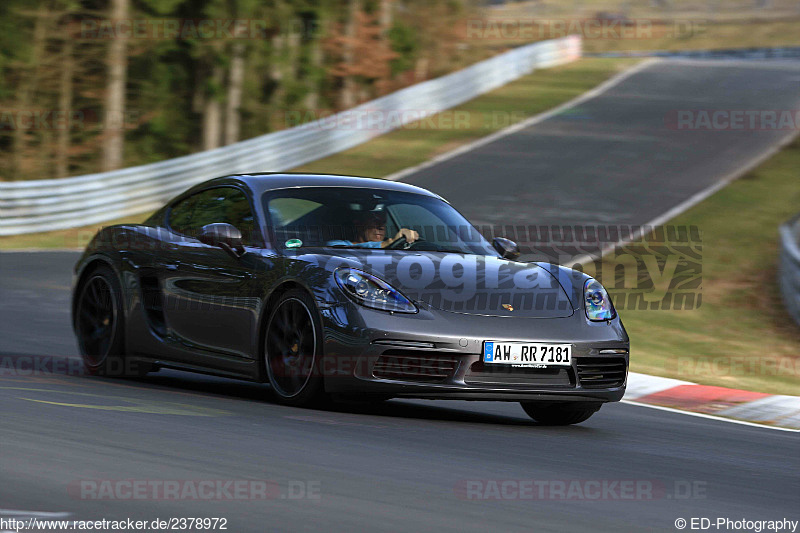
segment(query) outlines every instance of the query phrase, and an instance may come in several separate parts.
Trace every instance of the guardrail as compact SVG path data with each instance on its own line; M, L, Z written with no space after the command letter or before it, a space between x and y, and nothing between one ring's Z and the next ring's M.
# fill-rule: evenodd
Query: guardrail
M797 216L780 227L781 250L779 272L779 283L785 306L797 324L800 325L800 215Z
M559 39L539 42L514 49L451 74L414 85L332 116L289 129L275 132L220 148L141 166L69 178L0 183L0 236L64 229L103 222L156 209L187 187L217 176L245 172L283 171L353 147L406 124L455 106L541 68L559 65L580 58L582 49L581 37L572 36ZM377 113L384 118L391 115L392 120L381 120L366 127L338 127L357 117L368 117Z

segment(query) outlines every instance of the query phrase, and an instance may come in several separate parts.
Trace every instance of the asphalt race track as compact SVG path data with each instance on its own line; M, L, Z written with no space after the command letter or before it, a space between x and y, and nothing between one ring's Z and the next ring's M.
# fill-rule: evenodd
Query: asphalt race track
M537 427L516 403L390 401L376 406L343 405L334 411L303 410L273 404L266 386L169 371L134 380L88 378L75 371L77 349L69 324L70 279L76 252L0 253L0 400L4 404L0 456L0 518L52 512L78 519L226 517L229 531L367 530L470 531L676 531L675 520L695 517L764 520L796 519L800 480L799 434L699 418L626 404L608 405L583 425L564 428ZM663 62L651 66L576 109L429 168L405 179L440 192L477 223L525 221L532 224L647 223L779 143L787 132L674 131L664 127L664 115L678 109L799 109L800 64ZM82 485L121 480L160 482L267 480L269 497L250 491L252 499L203 501L142 498L94 499L97 491L80 492ZM25 375L12 369L32 366L54 371ZM570 487L586 493L559 493L559 487ZM633 494L620 487L636 483Z
M0 394L4 407L2 502L5 508L70 512L78 519L120 518L227 517L231 531L365 530L396 531L624 531L645 530L674 531L673 521L681 517L783 518L795 509L800 488L796 434L706 420L624 404L607 407L581 426L555 429L535 426L517 404L446 402L391 402L377 407L323 412L277 406L265 400L265 387L168 372L139 381L118 381L60 376L38 379L3 379ZM281 492L269 500L215 501L85 500L71 490L82 480L272 480ZM643 499L623 499L623 492L611 489L603 500L520 500L506 488L510 500L474 498L495 497L489 481L535 480L550 482L644 482ZM313 498L289 498L301 482ZM134 411L100 410L97 406L135 407ZM91 408L48 404L39 401L96 406ZM465 490L468 482L479 483L479 489Z
M428 188L449 200L476 225L646 224L745 166L796 131L792 128L755 131L737 128L713 130L705 127L702 118L716 111L724 112L718 123L723 127L732 112L794 110L800 106L800 62L753 62L669 60L653 62L639 72L592 99L544 121L408 176L402 180Z

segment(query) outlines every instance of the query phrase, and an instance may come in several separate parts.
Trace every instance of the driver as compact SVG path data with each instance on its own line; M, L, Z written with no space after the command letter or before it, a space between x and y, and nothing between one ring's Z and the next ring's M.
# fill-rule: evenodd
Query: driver
M420 239L418 232L407 228L401 228L393 238L386 238L386 218L385 213L378 211L370 211L362 215L355 220L357 238L352 242L342 241L342 244L368 248L385 248L392 244L401 238L405 238L407 243L410 244Z

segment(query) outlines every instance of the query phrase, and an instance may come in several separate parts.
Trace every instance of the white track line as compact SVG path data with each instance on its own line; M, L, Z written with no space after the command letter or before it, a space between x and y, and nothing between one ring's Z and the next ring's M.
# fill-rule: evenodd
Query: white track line
M487 136L461 146L417 165L409 167L382 178L395 181L414 173L490 143L498 139L512 134L550 118L569 108L596 97L633 75L661 60L657 58L652 58L642 62L627 70L618 74L605 82L567 102L545 112L536 115Z
M775 60L761 61L757 59L717 59L695 58L667 57L661 57L660 59L676 64L684 64L694 66L706 66L719 67L742 68L768 70L778 70L797 71L800 67L800 60L797 58L788 58L784 60Z
M712 415L703 413L699 413L672 408L638 402L633 400L623 400L620 402L632 405L654 409L679 414L693 416L701 418L714 420L753 427L796 433L800 433L800 429L787 428L762 424Z
M744 164L744 166L726 175L719 181L700 191L667 211L641 226L640 230L634 233L630 239L624 239L604 246L600 251L600 258L618 247L630 242L635 242L651 231L656 226L662 225L706 199L736 180L752 171L777 153L786 146L791 143L799 132L791 131L776 144L763 153L752 158ZM574 264L582 264L590 262L599 257L589 254L575 258Z

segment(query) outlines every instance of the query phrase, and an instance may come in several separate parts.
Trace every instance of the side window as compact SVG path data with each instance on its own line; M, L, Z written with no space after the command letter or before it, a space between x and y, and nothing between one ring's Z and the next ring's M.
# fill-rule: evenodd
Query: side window
M286 226L319 208L322 204L307 199L286 197L279 197L270 201L268 205L269 213L273 223L279 227Z
M214 188L199 193L192 221L192 228L194 231L194 235L198 234L201 228L207 224L216 223L231 223L225 216L227 196L225 188Z
M229 223L236 227L242 232L244 243L248 245L254 244L256 228L255 219L249 202L245 194L238 189L231 189L228 189L228 197L227 210L225 214Z
M242 232L244 244L252 245L254 241L255 221L250 205L245 194L238 189L231 187L219 187L203 191L174 206L170 218L170 226L178 232L195 237L203 226L213 223L227 223L233 225ZM181 225L183 212L179 209L185 201L192 212L188 224ZM178 220L176 221L176 210L178 210Z
M299 239L304 242L323 242L333 240L352 239L356 236L347 233L351 225L345 229L336 215L341 213L327 205L310 199L290 197L278 197L269 200L267 205L270 221L269 229L275 242L283 243L291 239Z
M178 233L189 235L191 230L192 213L197 202L198 195L194 195L180 201L171 207L169 214L168 226Z

